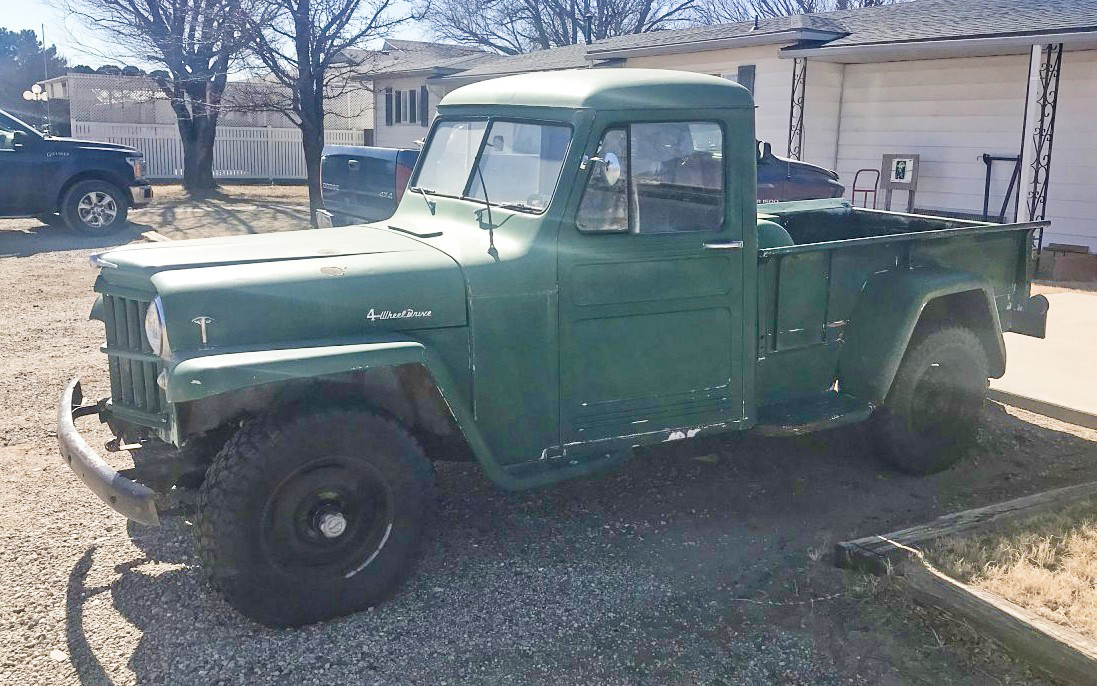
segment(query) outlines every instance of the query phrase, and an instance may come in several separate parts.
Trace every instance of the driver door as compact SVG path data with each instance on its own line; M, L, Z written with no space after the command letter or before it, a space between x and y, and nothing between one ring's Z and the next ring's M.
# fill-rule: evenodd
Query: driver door
M743 419L743 226L725 166L727 137L724 122L717 116L693 120L606 123L588 169L574 224L561 228L559 252L562 444L571 452L581 452L583 443L596 450L603 440L624 437L635 445L689 436L716 425L724 426Z
M56 192L50 168L58 163L46 157L45 147L37 134L31 134L5 116L0 115L0 216L14 216L35 214L50 210L53 199L51 192ZM21 146L16 144L16 133L22 134Z

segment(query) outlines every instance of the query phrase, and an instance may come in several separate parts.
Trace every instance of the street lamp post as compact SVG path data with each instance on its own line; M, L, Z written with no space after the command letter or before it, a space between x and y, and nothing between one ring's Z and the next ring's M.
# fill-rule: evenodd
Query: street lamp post
M23 100L41 102L40 108L44 111L49 98L48 94L40 84L34 84L30 89L23 92L22 96ZM43 113L41 116L44 123L44 129L43 133L49 134L50 123L47 116Z

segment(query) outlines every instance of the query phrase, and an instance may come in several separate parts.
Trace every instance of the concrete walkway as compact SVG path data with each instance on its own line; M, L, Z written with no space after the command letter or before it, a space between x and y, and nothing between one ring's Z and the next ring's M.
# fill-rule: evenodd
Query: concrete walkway
M992 379L990 397L994 400L1086 427L1097 429L1097 293L1075 291L1045 294L1050 303L1046 339L1040 339L1009 333L1005 334L1007 349L1007 373L1002 379Z

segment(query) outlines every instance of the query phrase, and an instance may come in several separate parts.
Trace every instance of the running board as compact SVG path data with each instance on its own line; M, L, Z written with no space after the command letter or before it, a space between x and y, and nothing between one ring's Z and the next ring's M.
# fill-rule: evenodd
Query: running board
M872 405L850 395L828 390L824 393L759 408L758 413L758 422L754 428L757 433L767 436L795 436L861 422L868 418L874 409Z

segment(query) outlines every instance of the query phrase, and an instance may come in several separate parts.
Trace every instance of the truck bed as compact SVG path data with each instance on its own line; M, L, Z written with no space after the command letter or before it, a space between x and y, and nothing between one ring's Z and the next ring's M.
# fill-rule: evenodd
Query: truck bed
M1045 222L998 224L852 208L846 201L813 201L766 205L762 217L785 228L792 243L758 250L758 402L760 417L770 408L840 392L839 354L863 294L894 273L906 270L932 270L971 273L990 286L1003 330L1010 330L1012 313L1029 299L1027 280L1034 232L1045 226Z

